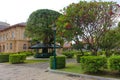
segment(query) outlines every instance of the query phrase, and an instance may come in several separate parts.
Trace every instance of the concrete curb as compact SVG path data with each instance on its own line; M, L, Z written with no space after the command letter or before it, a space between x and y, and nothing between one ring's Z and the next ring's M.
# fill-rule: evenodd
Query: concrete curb
M74 73L68 72L63 71L55 70L48 68L48 71L54 73L66 75L70 76L81 77L87 79L100 80L120 80L120 79L112 78L108 78L96 76L89 75L83 74Z

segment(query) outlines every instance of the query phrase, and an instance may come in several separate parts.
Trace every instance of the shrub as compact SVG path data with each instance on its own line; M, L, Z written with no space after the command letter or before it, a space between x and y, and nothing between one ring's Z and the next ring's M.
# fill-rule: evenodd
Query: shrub
M83 56L81 54L77 54L76 57L77 64L78 63L80 63L80 58Z
M102 56L85 56L81 57L81 66L85 72L92 72L93 73L99 71L100 69L105 67L107 62L107 58Z
M30 56L34 54L33 53L29 51L25 51L23 52L19 52L19 54L26 54L26 56Z
M119 50L115 50L110 52L114 55L120 55L120 51Z
M9 54L0 54L0 62L8 62L9 60Z
M108 60L108 68L111 70L115 70L120 71L120 56L111 56Z
M9 62L13 64L18 63L23 63L26 58L26 55L24 54L11 54L9 57Z
M105 56L106 54L106 52L104 51L99 51L98 53L97 51L97 56Z
M80 54L81 54L81 51L77 50L71 50L73 51L69 51L71 52L75 54L75 55Z
M85 51L84 54L84 56L91 56L93 54L91 52L87 51Z
M66 56L68 58L72 58L74 56L74 52L70 51L63 51L62 54Z
M56 56L56 69L65 68L66 62L66 57L64 56ZM51 56L50 59L50 68L53 69L54 69L54 64L53 66L54 62L54 56Z

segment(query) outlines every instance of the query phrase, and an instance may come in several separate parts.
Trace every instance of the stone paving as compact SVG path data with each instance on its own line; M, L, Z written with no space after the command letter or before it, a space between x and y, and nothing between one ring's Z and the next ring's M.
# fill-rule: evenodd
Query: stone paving
M79 77L75 77L66 75L59 74L48 72L47 69L49 65L49 64L44 62L42 63L26 64L12 64L4 63L0 63L0 80L86 80L84 79Z
M0 63L0 80L109 80L109 79L90 79L86 77L87 78L83 77L73 76L66 74L62 74L50 72L48 71L49 63L47 62L42 62L40 63L23 64L14 64L4 63ZM71 62L73 63L77 61L74 59L67 59L67 63ZM28 59L34 59L33 57L29 57ZM111 78L110 80L113 80Z

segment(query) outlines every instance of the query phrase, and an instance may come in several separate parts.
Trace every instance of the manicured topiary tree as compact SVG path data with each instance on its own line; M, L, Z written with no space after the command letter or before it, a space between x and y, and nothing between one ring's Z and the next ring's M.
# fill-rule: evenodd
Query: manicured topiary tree
M38 10L33 12L29 17L27 21L27 25L25 31L26 29L26 35L34 40L38 40L38 41L42 42L47 45L47 44L51 44L52 43L54 39L53 32L52 28L55 23L57 19L60 15L60 13L59 12L47 9L40 9ZM48 53L48 48L44 48L43 51L43 53Z

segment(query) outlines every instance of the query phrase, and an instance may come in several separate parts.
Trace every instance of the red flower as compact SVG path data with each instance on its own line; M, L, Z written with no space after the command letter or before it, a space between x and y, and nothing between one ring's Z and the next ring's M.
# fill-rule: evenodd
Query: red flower
M71 29L72 28L70 23L67 23L65 27L67 28L65 29Z
M114 14L110 9L109 15L110 13L110 16Z

